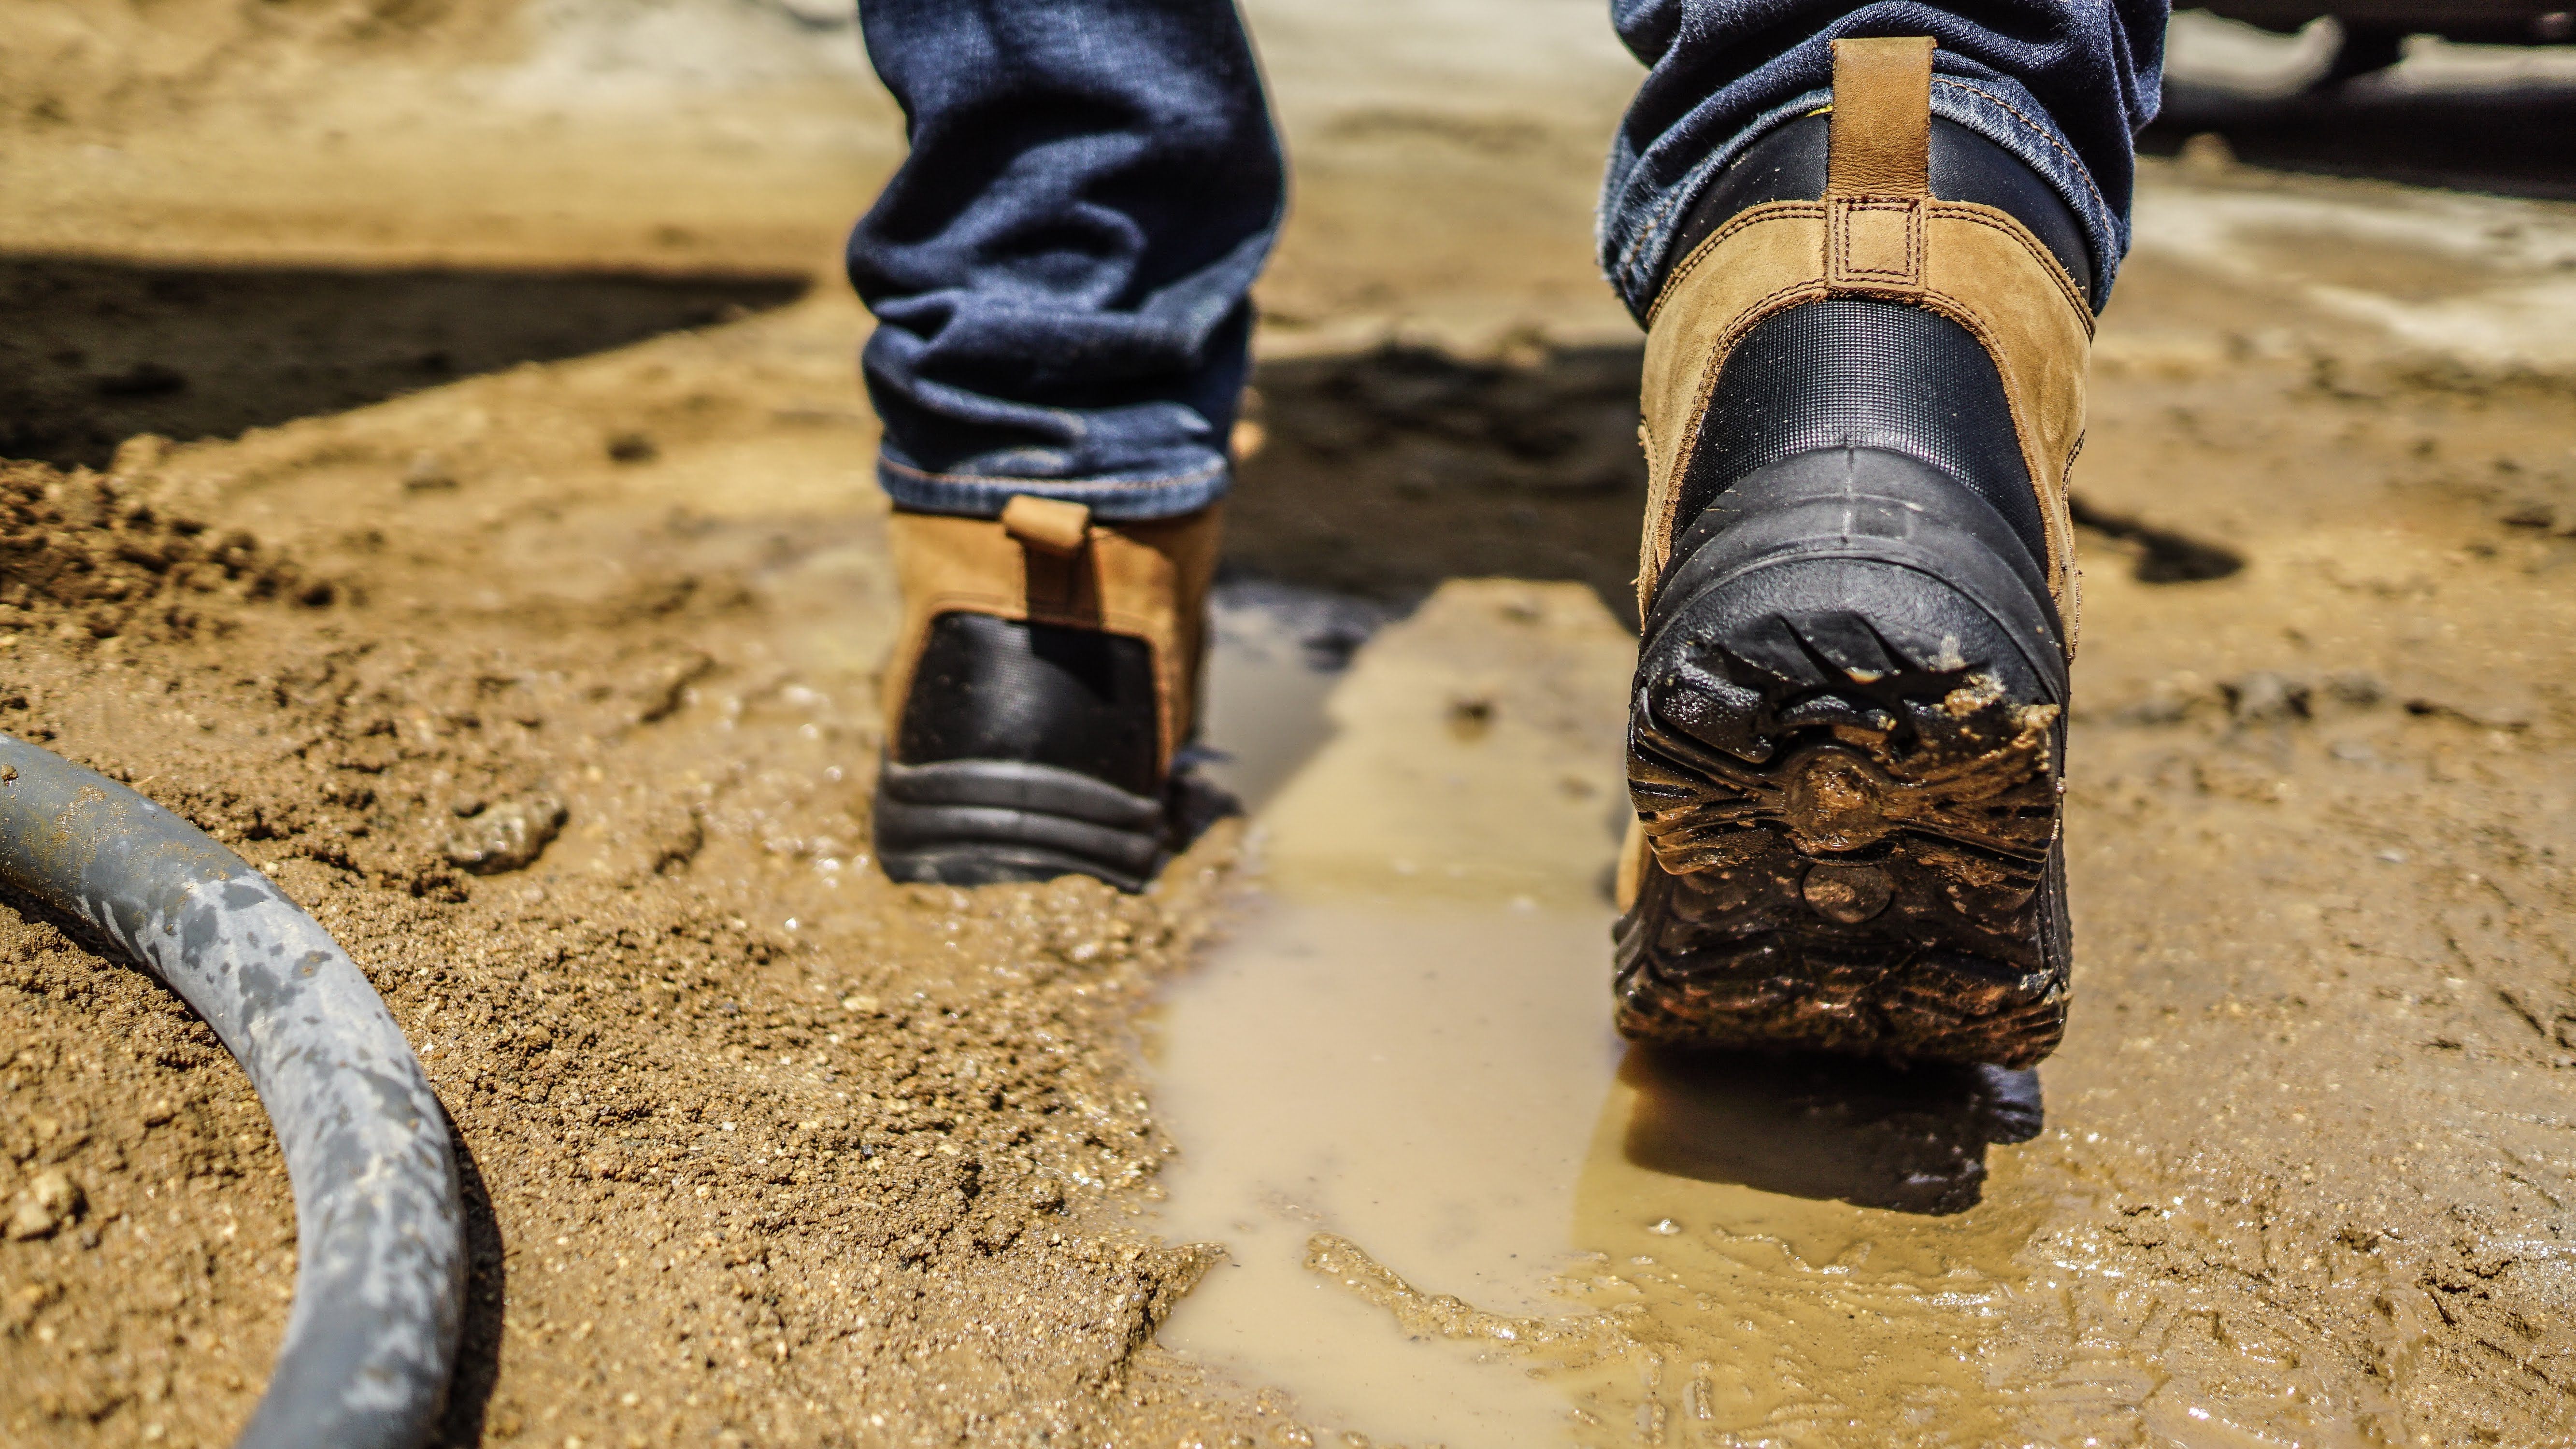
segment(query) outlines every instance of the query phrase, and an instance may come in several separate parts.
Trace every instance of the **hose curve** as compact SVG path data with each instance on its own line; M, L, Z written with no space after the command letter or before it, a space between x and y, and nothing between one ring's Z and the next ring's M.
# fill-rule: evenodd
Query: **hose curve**
M10 736L0 734L0 881L86 924L164 981L207 1021L247 1073L279 1137L290 1177L299 1239L296 1292L272 1380L236 1445L250 1449L414 1449L434 1431L457 1356L466 1278L462 1204L445 1116L418 1062L374 988L328 933L256 869L187 822L123 785Z

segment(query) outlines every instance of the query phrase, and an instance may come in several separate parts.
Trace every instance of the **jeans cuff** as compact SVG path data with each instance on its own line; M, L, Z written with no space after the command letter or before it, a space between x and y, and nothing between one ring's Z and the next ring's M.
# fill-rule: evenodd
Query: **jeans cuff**
M879 485L898 507L909 511L998 518L1010 498L1021 495L1086 504L1096 519L1105 522L1132 522L1175 517L1199 511L1222 498L1231 483L1231 467L1221 458L1185 472L1148 476L1075 479L1019 477L930 472L881 455L876 466Z
M2009 151L2058 192L2082 225L2094 264L2093 306L2099 311L2130 241L2127 219L2105 199L2068 141L2033 98L2017 83L1989 78L1961 78L1934 72L1930 107L1933 114L1964 126ZM1630 199L1604 218L1603 256L1610 258L1608 277L1640 322L1647 316L1676 257L1667 254L1693 204L1719 174L1773 128L1830 106L1830 88L1817 88L1762 113L1698 163L1662 196ZM1622 223L1641 212L1631 236L1614 235Z
M1659 195L1606 196L1599 222L1599 241L1607 278L1642 326L1672 266L1681 259L1667 254L1694 204L1715 178L1772 129L1829 105L1830 88L1819 88L1764 111L1736 131L1728 140L1693 164L1680 180Z
M2011 81L1953 77L1935 72L1930 106L1935 115L1964 126L2009 151L2056 190L2082 225L2093 262L2094 280L2091 301L2097 314L2106 301L2130 240L2127 216L2108 202L2069 141L2026 90Z

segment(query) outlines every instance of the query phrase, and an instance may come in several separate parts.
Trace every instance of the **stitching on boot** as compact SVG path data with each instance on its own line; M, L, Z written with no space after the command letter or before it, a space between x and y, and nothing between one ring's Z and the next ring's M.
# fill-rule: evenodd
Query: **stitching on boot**
M1925 206L1921 198L1837 197L1828 201L1827 285L1835 289L1882 295L1912 296L1923 288Z

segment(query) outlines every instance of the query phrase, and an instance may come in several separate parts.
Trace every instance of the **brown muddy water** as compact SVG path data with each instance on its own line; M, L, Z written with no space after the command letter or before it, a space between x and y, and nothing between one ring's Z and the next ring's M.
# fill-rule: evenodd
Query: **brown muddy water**
M2232 1374L2197 1383L2144 1341L2087 1341L2081 1304L2117 1291L2122 1269L2051 1258L2040 1240L2077 1182L2016 1149L2044 1129L2039 1072L1890 1068L1834 1060L1661 1053L1623 1046L1604 1020L1608 902L1568 884L1602 880L1617 842L1612 800L1627 635L1578 584L1454 583L1368 644L1320 703L1333 733L1256 811L1260 875L1220 946L1169 990L1147 1026L1154 1095L1181 1150L1152 1221L1167 1236L1224 1243L1227 1255L1163 1326L1161 1343L1229 1377L1285 1387L1318 1442L1363 1445L1950 1443L2356 1444L2379 1441L2385 1402L2317 1403L2288 1355L2251 1398ZM1279 615L1237 612L1215 676L1215 743L1277 775L1291 697L1273 681L1260 716L1232 705L1248 641L1292 632Z

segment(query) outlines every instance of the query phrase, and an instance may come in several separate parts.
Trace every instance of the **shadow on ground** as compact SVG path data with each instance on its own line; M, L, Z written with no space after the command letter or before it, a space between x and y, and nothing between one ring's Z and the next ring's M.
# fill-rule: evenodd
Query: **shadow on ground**
M181 440L234 436L248 429L348 409L473 374L581 355L787 303L804 291L806 278L786 275L668 275L608 272L157 266L88 258L0 256L0 456L102 467L123 438L148 431Z
M2210 132L2225 136L2238 160L2267 167L2541 198L2576 199L2576 84L2538 81L2438 89L2400 89L2369 77L2348 86L2300 95L2264 97L2169 80L2162 114L2139 140L2142 152L2171 156L2193 134Z
M1428 349L1392 346L1370 353L1268 362L1256 370L1250 411L1267 431L1267 445L1244 463L1228 506L1228 563L1246 573L1349 595L1403 601L1419 597L1445 578L1489 576L1573 580L1593 586L1621 619L1634 620L1633 579L1646 473L1637 442L1638 347L1558 349L1516 364L1468 362Z
M465 1209L465 1234L469 1273L461 1341L447 1405L435 1432L434 1444L460 1449L483 1443L489 1403L499 1376L507 1299L508 1256L489 1186L471 1147L451 1125L451 1141L456 1158Z
M1946 1215L1972 1208L1981 1198L1987 1145L2025 1142L2038 1134L2044 1120L2037 1072L1935 1065L1908 1069L1838 1058L1681 1053L1636 1046L1622 1064L1621 1079L1639 1093L1624 1149L1631 1164L1666 1175L1748 1186L1762 1191L1919 1214Z
M1421 348L1393 346L1369 353L1267 362L1256 369L1250 413L1263 425L1267 443L1243 464L1228 505L1227 564L1236 573L1389 602L1410 603L1449 577L1497 577L1578 581L1594 589L1616 617L1634 627L1638 538L1648 479L1637 437L1641 346L1557 349L1513 362L1473 362ZM2123 557L2143 583L2185 583L2225 577L2243 562L2227 548L2089 505L2079 498L2073 508L2088 557Z

